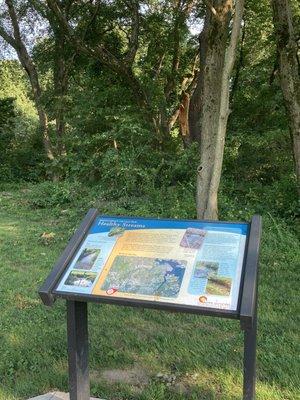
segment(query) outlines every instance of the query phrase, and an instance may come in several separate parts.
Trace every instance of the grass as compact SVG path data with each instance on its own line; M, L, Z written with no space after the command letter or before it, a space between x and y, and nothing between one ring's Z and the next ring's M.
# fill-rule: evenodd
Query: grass
M108 306L91 305L89 309L90 327L90 359L92 395L110 400L125 399L138 400L157 400L206 399L236 400L241 399L243 339L237 321L232 321L154 311ZM64 302L58 301L52 309L42 306L36 291L43 281L83 215L88 204L76 208L72 206L54 207L50 204L43 208L33 207L36 203L29 185L10 186L0 188L0 326L0 400L20 400L56 389L67 391L66 319ZM299 353L297 346L299 327L297 316L299 309L296 294L298 287L296 279L300 264L299 241L293 228L283 221L266 214L264 218L263 240L262 245L259 308L257 400L294 400L300 398ZM103 371L116 369L127 371L142 371L148 382L114 382L104 379ZM105 205L105 213L125 213L120 204ZM150 200L143 201L145 214L154 214L155 207ZM158 373L175 376L175 384L168 385L166 379L156 377ZM173 215L177 216L178 206ZM184 217L190 212L183 211Z

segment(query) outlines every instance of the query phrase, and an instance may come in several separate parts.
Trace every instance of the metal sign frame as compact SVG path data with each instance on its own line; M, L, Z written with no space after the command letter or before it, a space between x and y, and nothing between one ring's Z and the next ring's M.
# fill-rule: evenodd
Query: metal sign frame
M90 392L88 358L88 331L87 302L107 303L128 306L160 309L168 311L191 313L239 320L241 328L244 332L244 373L243 400L254 400L255 396L256 348L257 324L258 272L259 264L259 252L262 224L262 218L258 215L253 216L249 225L249 231L246 243L243 270L241 280L238 306L236 310L225 310L154 301L130 299L64 292L56 292L56 287L62 275L72 260L99 214L97 209L90 209L74 234L49 275L40 289L39 294L44 304L51 307L59 296L67 301L67 324L69 371L70 400L90 400Z

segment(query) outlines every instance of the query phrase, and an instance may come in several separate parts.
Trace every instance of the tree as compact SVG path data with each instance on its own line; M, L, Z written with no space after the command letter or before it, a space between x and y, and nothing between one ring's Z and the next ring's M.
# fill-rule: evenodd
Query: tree
M244 8L244 0L236 0L235 7L232 0L216 0L212 2L207 2L204 26L199 38L200 42L199 52L200 60L200 68L197 81L197 85L192 97L189 112L189 119L190 135L192 139L198 141L200 145L199 165L197 171L197 217L203 219L218 219L218 192L221 176L226 130L229 113L230 80L235 60L236 51L239 40Z
M186 135L187 122L182 111L187 109L186 100L190 93L196 71L197 58L190 40L191 36L187 28L187 21L196 3L194 0L181 0L162 2L145 2L120 0L116 2L99 1L82 7L82 2L74 3L73 7L75 18L72 25L67 21L62 11L62 4L57 0L47 0L48 7L56 17L59 24L74 47L78 52L101 62L101 64L126 82L136 100L138 106L155 133L160 142L169 137L170 131L181 114L180 122L181 132ZM190 51L194 56L185 57Z
M13 0L5 0L7 11L2 13L2 22L0 25L0 34L5 41L16 51L18 58L28 77L31 85L33 99L35 104L39 120L39 124L45 151L47 158L52 162L58 158L66 154L65 142L64 138L65 134L65 99L68 89L68 79L70 70L74 57L74 50L72 54L66 49L64 32L56 22L56 20L46 7L42 3L35 0L22 1L19 3ZM52 57L53 88L52 95L52 103L54 103L54 118L50 115L51 113L45 101L45 91L42 84L42 76L39 71L25 38L30 34L30 26L23 24L21 26L21 20L24 15L27 19L41 17L43 22L39 21L47 35L50 26L50 40L52 31L53 48ZM70 2L62 2L62 9L67 21ZM51 119L55 119L55 138L51 137L49 123ZM60 178L56 171L51 171L52 177L56 180Z
M44 3L37 0L29 0L30 4L36 12L42 16L44 20L48 22L51 29L53 45L52 57L53 91L53 95L55 127L56 135L56 152L58 156L65 156L66 154L65 138L66 124L66 97L68 92L70 71L73 64L76 53L68 48L67 43L67 39L64 31L58 23L55 17L53 14ZM69 0L65 0L61 2L61 10L67 22L70 17L70 9L73 2Z
M298 53L298 47L294 30L291 8L291 4L289 0L272 0L273 16L277 48L280 82L289 121L290 132L292 141L294 161L299 193L300 195L300 65Z
M31 85L34 102L37 110L42 137L45 151L48 159L53 161L55 157L49 133L48 118L45 108L42 101L42 90L38 73L35 65L28 51L22 36L17 14L13 0L5 0L7 7L9 17L12 27L12 31L11 35L4 27L3 24L0 24L0 34L5 41L12 47L13 47L17 54L20 62L27 74Z

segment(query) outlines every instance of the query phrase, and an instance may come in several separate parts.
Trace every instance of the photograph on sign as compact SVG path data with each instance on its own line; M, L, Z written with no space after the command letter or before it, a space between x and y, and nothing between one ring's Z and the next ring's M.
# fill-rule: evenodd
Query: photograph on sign
M174 220L161 220L103 216L96 219L79 250L62 276L55 290L57 294L66 293L87 294L91 296L111 297L123 299L147 300L151 301L232 310L236 310L238 302L248 227L247 223L230 223Z

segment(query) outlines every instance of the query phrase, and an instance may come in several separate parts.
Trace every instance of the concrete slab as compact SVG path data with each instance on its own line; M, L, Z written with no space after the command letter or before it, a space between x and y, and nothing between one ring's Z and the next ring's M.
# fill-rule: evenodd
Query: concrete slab
M28 399L29 400L69 400L69 394L67 393L59 392L55 391L57 392L52 392L42 395ZM94 398L94 397L89 400L100 400L102 399Z

